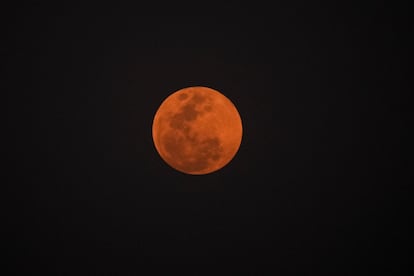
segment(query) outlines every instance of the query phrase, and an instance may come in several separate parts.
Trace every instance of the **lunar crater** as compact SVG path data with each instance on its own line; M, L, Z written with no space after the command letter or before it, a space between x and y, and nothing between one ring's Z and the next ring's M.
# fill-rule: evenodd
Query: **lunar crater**
M187 99L188 98L188 94L186 93L182 93L178 95L178 99L181 101L183 101Z
M191 101L195 104L200 104L204 102L205 102L207 97L198 93L194 93L192 99L191 97Z

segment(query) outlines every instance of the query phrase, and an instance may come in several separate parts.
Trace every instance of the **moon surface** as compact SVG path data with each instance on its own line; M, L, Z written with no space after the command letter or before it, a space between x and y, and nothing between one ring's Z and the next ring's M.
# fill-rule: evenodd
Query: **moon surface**
M221 93L211 88L200 86L182 88L168 96L160 105L154 117L152 128L152 135L155 148L163 160L174 169L187 174L200 175L214 172L224 167L234 158L240 147L242 138L242 122L238 111L233 103Z

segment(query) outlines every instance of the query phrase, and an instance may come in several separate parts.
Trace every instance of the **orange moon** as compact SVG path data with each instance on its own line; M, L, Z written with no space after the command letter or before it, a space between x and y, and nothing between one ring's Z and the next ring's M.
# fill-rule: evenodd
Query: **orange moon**
M152 127L152 135L155 148L163 160L171 167L186 174L199 175L211 173L223 168L234 158L240 147L242 138L242 123L240 115L234 104L223 94L211 88L200 86L182 88L168 96L161 104L155 114Z

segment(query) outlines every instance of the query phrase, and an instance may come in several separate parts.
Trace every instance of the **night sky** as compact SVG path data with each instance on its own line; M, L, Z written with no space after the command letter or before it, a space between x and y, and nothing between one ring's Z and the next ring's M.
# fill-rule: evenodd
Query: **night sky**
M404 173L412 159L405 156L408 131L406 119L412 112L407 101L409 37L412 33L407 7L378 1L371 5L333 1L328 5L313 1L277 3L270 1L268 6L200 3L181 8L154 3L151 9L139 1L129 3L92 4L57 1L50 3L22 2L2 8L2 68L2 95L6 121L3 125L3 154L6 158L2 179L2 225L5 275L247 275L403 275L408 265L408 179ZM151 136L152 119L161 102L175 90L194 85L211 87L225 94L238 107L243 123L243 139L237 155L225 168L204 176L186 175L171 168L157 154Z

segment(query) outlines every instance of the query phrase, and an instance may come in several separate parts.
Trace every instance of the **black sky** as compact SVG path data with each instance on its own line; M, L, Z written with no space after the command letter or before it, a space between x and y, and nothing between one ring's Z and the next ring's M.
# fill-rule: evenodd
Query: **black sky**
M6 156L3 226L7 275L247 275L403 275L408 263L406 207L409 181L404 174L410 161L403 156L408 133L406 119L411 113L407 100L408 68L408 8L377 1L372 5L305 2L273 3L267 7L244 6L239 3L210 6L206 3L184 8L161 6L149 9L137 1L127 4L22 3L3 8L2 58L5 69L3 80L6 117L3 148ZM193 85L207 86L219 90L235 103L243 120L244 136L239 152L230 164L218 172L203 176L189 176L173 170L160 159L152 143L151 130L152 119L162 100L174 91Z

